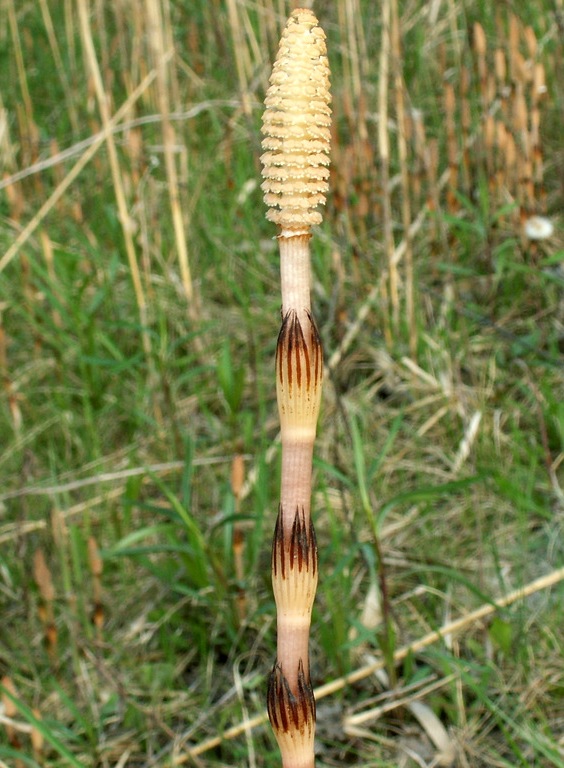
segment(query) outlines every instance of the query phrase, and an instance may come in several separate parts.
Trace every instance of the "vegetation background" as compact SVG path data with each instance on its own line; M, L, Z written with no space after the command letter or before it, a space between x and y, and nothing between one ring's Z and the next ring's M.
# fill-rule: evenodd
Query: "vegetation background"
M282 0L3 0L0 21L0 571L1 764L8 766L278 766L277 744L263 719L266 680L275 654L275 613L269 581L269 550L278 497L279 451L273 365L280 305L275 234L265 219L260 187L260 118L273 56L291 4ZM562 209L563 143L563 0L493 3L476 0L337 0L313 6L327 34L335 101L332 190L323 224L313 238L314 306L325 348L326 380L316 453L313 508L319 542L321 575L312 631L312 673L318 696L318 765L323 766L564 766L563 562L564 322Z

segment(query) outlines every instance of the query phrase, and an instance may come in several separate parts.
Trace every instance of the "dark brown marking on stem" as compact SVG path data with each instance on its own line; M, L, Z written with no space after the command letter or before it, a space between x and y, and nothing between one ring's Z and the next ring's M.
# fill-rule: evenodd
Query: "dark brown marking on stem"
M301 513L297 508L292 528L292 533L290 545L290 560L291 568L296 561L300 573L304 568L314 576L317 570L317 545L314 527L310 517L308 526L306 523L304 509L302 507Z
M314 363L313 377L314 385L319 386L322 380L323 374L323 352L321 338L314 320L311 314L309 312L308 315L311 326L311 339Z
M280 504L274 533L271 558L273 574L276 579L279 574L284 581L289 574L290 570L297 568L298 572L306 571L315 577L318 565L318 555L315 531L311 517L306 523L305 510L297 508L292 526L290 541L286 543L284 533L284 510Z
M268 715L273 729L278 733L286 733L293 731L304 733L306 729L313 728L316 717L316 711L315 700L310 680L306 678L301 658L298 669L297 688L295 695L291 690L287 680L283 673L281 664L276 662L269 678L267 700Z
M296 313L295 312L292 324L292 331L291 335L292 343L289 350L289 358L291 358L292 353L294 353L296 362L296 382L298 390L301 390L302 384L302 377L301 356L302 352L305 356L305 363L306 371L309 371L308 358L308 352L307 347L300 322Z
M277 577L280 569L280 574L283 580L286 578L286 559L284 555L284 530L283 517L284 515L282 505L280 504L276 521L271 554L271 561L273 576Z
M307 542L305 539L304 527L305 529L305 519L303 526L300 517L299 511L297 508L292 527L292 532L290 542L289 555L291 564L297 563L298 571L302 572L304 559L304 551L307 552Z
M295 382L299 390L302 386L302 357L305 373L307 390L309 391L312 385L316 386L320 383L322 375L322 343L316 325L310 312L305 311L309 322L309 345L307 342L296 309L290 309L285 314L278 337L276 355L276 367L279 380L284 383L284 364L286 368L288 389L291 394L294 381L294 367L295 369Z

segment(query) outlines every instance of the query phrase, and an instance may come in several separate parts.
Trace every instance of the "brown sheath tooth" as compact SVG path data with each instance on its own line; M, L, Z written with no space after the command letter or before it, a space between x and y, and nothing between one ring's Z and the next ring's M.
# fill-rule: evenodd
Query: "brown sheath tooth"
M306 518L304 510L296 510L290 537L284 534L285 522L283 509L281 504L276 523L272 549L272 581L277 610L287 616L302 617L309 622L318 580L318 557L316 537L312 521Z
M276 353L277 395L281 428L289 437L291 432L300 437L314 439L317 421L320 407L323 372L323 357L321 340L312 316L308 311L304 313L308 327L303 329L296 310L291 309L285 314L279 335Z
M290 568L297 564L299 571L305 570L315 576L317 576L317 547L314 526L310 517L308 526L306 523L304 510L297 510L292 528L292 536L290 544Z
M292 753L302 755L308 747L312 749L315 729L316 709L314 696L312 687L304 672L303 664L300 659L297 678L298 682L296 694L292 692L280 664L276 663L271 673L268 686L267 703L268 715L277 740L281 750L284 763L291 758Z

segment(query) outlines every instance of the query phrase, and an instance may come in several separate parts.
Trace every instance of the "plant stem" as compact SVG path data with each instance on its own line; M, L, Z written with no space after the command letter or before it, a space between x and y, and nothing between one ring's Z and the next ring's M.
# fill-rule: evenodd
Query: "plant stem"
M280 748L284 768L311 768L314 764L315 702L309 674L309 631L318 575L317 546L311 515L312 456L320 404L323 367L321 342L311 313L309 244L311 226L322 221L317 206L324 203L328 176L330 125L329 72L323 33L311 11L299 9L291 15L284 31L265 102L266 108L263 119L263 169L265 201L270 208L267 217L278 225L281 264L282 322L276 353L276 382L282 444L281 498L272 547L272 581L277 611L277 658L269 682L267 701L270 720Z

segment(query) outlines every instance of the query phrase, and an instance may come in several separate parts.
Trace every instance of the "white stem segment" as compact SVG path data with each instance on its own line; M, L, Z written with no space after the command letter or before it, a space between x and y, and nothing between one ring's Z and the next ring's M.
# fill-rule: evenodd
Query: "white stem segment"
M310 233L291 237L279 236L280 265L282 308L282 316L285 317L290 309L296 311L303 329L307 329L306 314L311 315L310 288L311 282L310 272L309 241L311 237Z
M289 444L283 445L282 452L281 494L280 505L285 511L284 532L287 537L291 535L294 514L299 511L304 514L306 522L309 525L311 501L313 439L307 442L299 441L293 441Z

